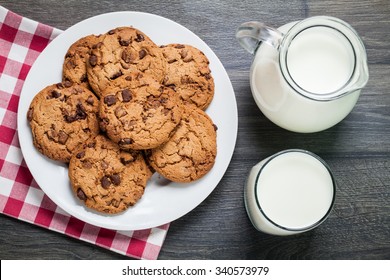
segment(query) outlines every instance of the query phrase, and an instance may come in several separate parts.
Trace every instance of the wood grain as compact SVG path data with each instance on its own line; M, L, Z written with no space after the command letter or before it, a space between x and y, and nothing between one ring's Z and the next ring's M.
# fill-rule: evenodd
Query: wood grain
M388 0L298 1L246 1L167 1L163 3L156 1L102 1L82 0L60 1L38 0L33 2L25 0L0 0L1 5L26 17L63 29L91 16L113 11L132 10L154 13L174 20L192 30L210 46L220 59L228 72L236 94L239 117L239 129L235 152L228 170L215 190L199 207L172 223L160 254L160 259L390 259L390 54L390 5ZM315 15L328 15L338 17L350 23L359 33L367 49L370 74L370 79L353 111L339 124L325 131L312 134L299 134L286 131L269 122L255 105L249 87L249 69L252 58L240 48L234 37L235 31L240 23L250 20L259 20L276 27L288 22ZM303 148L318 154L331 166L337 181L337 197L334 209L328 220L311 232L289 237L274 237L257 232L252 226L246 214L243 199L244 180L252 166L262 159L276 152L289 148ZM125 257L90 244L1 215L0 220L0 259L124 259Z

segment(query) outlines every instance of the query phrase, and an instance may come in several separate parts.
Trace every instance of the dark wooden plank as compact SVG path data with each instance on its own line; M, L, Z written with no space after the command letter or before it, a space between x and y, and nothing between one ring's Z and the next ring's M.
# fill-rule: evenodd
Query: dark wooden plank
M176 21L199 35L214 51L227 69L236 94L239 116L239 130L235 152L231 163L225 175L215 190L200 206L177 221L172 222L159 259L390 259L390 82L390 6L388 1L373 0L313 1L212 1L208 3L204 1L146 1L140 2L83 0L60 2L52 0L22 1L0 0L0 4L17 13L59 28L64 29L88 17L107 12L125 10L134 10L158 14ZM349 116L338 125L320 133L308 134L292 133L277 127L265 118L256 106L251 95L249 85L249 69L252 58L240 48L234 37L235 30L241 22L252 20L263 21L275 27L304 17L323 14L335 16L348 21L360 34L367 49L370 74L370 79L356 106ZM257 232L251 225L244 208L243 191L246 176L253 165L262 159L278 151L289 148L302 148L317 153L327 161L333 170L338 184L337 200L332 214L324 224L311 232L289 237L274 237ZM1 215L0 240L0 259L121 259L125 257L90 244Z

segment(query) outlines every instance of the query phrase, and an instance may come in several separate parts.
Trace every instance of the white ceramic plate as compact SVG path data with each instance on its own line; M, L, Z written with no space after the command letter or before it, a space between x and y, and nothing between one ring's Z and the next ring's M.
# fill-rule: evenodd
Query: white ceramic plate
M221 62L210 48L196 35L178 23L162 17L150 14L138 12L116 12L96 16L85 20L69 28L51 42L41 54L32 67L27 77L21 94L18 113L18 131L21 148L26 162L33 176L43 191L60 207L73 216L88 223L98 226L118 230L136 230L149 228L165 224L181 217L199 205L215 188L223 176L230 162L234 150L237 134L237 108L234 92L229 78ZM63 58L70 45L78 39L89 34L101 34L117 27L130 25L141 30L146 34L158 45L173 43L180 43L192 45L203 51L210 61L210 66L215 82L215 96L207 112L217 126L217 157L213 169L204 177L197 181L187 184L179 184L166 181L156 174L152 178L147 185L144 195L138 203L121 214L113 215L108 215L89 210L74 196L71 189L66 165L50 160L38 152L33 146L31 131L26 118L26 114L30 103L36 93L49 84L53 84L61 81Z

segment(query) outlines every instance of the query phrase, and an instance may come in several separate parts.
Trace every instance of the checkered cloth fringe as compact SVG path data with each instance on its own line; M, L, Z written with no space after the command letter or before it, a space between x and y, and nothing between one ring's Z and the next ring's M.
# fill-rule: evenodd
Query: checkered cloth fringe
M54 38L59 35L62 31L18 15L0 6L0 212L6 215L82 240L127 256L142 259L157 259L159 253L170 224L150 229L137 231L116 231L94 226L79 220L66 213L49 199L38 186L27 167L20 149L17 130L17 113L20 93L27 75L32 65L38 56L50 42Z

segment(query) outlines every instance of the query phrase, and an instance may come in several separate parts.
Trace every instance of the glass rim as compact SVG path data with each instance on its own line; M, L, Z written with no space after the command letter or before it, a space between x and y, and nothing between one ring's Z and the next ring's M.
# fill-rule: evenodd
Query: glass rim
M315 154L309 151L301 149L287 149L274 154L266 159L264 163L261 167L257 173L254 186L254 195L256 203L257 208L265 218L265 219L278 228L291 232L300 232L310 230L316 227L326 220L331 212L333 208L335 202L336 196L336 189L337 185L332 171L329 166L322 158ZM327 170L331 178L332 182L332 187L333 193L331 202L327 211L320 219L311 225L305 227L299 228L292 228L280 225L267 216L267 215L263 210L260 204L259 199L257 195L258 181L263 170L272 160L282 155L288 153L292 152L303 153L308 155L318 160Z
M337 18L326 16L316 16L307 18L294 24L288 32L284 35L279 48L279 65L283 76L287 83L299 94L304 97L317 101L330 101L341 97L350 93L350 90L359 78L359 64L362 59L366 60L365 55L365 48L357 32L347 23ZM350 43L353 53L354 62L353 69L348 80L339 89L325 93L317 93L306 90L297 83L290 74L287 61L288 49L295 38L304 31L316 27L326 27L334 30L344 36L346 40ZM366 82L362 83L365 85Z

